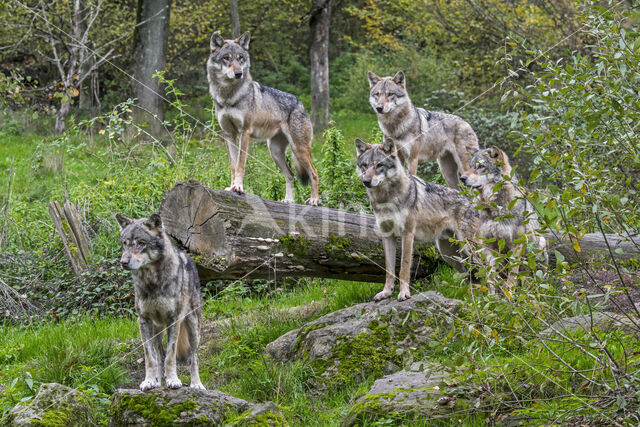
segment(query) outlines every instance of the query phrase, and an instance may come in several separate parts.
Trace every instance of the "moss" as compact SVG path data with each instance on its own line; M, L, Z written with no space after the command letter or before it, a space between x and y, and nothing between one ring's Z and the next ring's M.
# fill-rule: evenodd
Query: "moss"
M299 256L305 256L308 252L308 250L312 242L308 239L301 235L294 237L288 234L279 237L279 245L282 249L288 253L292 253Z
M282 427L290 425L281 414L272 412L270 411L253 415L251 411L247 411L239 414L235 411L231 411L226 414L223 425L227 426L248 426L271 427Z
M328 382L335 384L342 384L351 382L358 374L381 376L388 362L400 363L400 357L396 351L396 347L392 343L387 325L373 320L367 329L351 339L344 338L343 342L336 347L331 357L327 360L317 359L312 362L313 369L322 374L329 369L337 369L329 375Z
M33 418L29 420L32 424L36 426L59 427L65 427L71 425L79 420L78 415L73 413L68 407L60 408L46 412L39 417L42 419L37 419Z
M124 412L131 411L141 416L150 422L152 426L165 426L170 425L179 417L181 413L194 410L200 405L192 400L173 405L169 405L166 398L162 405L158 405L157 400L159 396L153 395L121 395L119 404L114 413L113 418L116 424L123 422L122 416ZM212 420L201 421L206 424Z
M221 256L217 256L213 255L214 256L204 255L198 255L197 257L193 257L194 261L198 264L206 268L209 268L214 270L221 271L227 268L226 258Z
M329 238L329 242L326 246L326 252L334 258L339 259L351 259L349 248L351 246L351 242L348 238L330 234L328 238Z

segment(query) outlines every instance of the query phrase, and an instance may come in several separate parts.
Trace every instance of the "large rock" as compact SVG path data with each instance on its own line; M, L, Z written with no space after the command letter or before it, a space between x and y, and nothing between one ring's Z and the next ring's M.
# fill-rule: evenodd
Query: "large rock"
M441 419L457 413L462 409L469 408L469 388L464 386L458 387L452 375L440 364L426 363L414 363L409 370L403 370L376 380L370 390L364 395L357 399L342 424L344 426L358 425L371 423L380 418L401 420L406 423L413 419L423 422L433 418Z
M380 375L398 370L400 365L412 359L413 355L422 350L431 342L439 340L449 331L451 316L456 310L461 301L446 298L437 292L430 291L413 296L408 300L400 302L392 298L381 302L361 303L326 315L306 324L302 328L291 331L266 346L266 351L274 359L280 362L302 359L309 362L317 373L320 373L326 382L343 383L360 374L368 375L372 374Z
M95 424L93 407L88 396L79 391L57 383L46 383L41 385L37 394L31 401L19 403L0 421L0 425L25 426L39 426L43 425L54 426L91 425Z
M193 425L209 425L236 424L240 419L242 425L261 425L266 426L287 425L276 405L271 402L264 404L253 404L249 402L215 390L200 390L188 388L179 389L158 389L146 392L135 389L119 389L112 397L112 402L110 410L110 426L134 425L139 426L152 426L176 424ZM227 423L226 416L231 416L234 420Z

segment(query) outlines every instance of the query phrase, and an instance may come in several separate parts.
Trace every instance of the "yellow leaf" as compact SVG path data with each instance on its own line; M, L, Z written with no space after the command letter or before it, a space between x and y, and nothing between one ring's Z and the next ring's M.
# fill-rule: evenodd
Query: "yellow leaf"
M578 238L572 237L573 247L576 252L581 252L581 248L579 243L577 239Z
M104 181L104 184L107 185L112 185L116 182L113 180L109 180L111 181Z
M99 132L99 134L104 135L105 134L105 130L103 129L102 128Z

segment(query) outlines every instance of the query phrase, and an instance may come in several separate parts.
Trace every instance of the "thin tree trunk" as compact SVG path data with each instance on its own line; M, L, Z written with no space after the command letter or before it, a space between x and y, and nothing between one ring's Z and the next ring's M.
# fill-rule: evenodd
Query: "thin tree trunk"
M310 58L311 76L311 118L315 133L320 132L328 126L330 118L329 80L328 53L329 37L331 14L331 0L312 0L310 23L311 31Z
M139 108L135 110L135 120L141 123L147 123L151 134L157 137L162 137L163 131L162 121L164 120L163 109L163 89L156 78L151 77L158 71L165 70L169 27L171 0L138 0L137 21L138 25L134 37L135 48L134 53L135 60L133 89Z
M232 38L236 39L240 36L241 32L239 17L239 13L238 9L237 0L230 0L230 13L232 28Z
M56 114L55 132L62 134L65 130L65 120L69 113L71 108L71 101L69 100L63 103L62 103Z

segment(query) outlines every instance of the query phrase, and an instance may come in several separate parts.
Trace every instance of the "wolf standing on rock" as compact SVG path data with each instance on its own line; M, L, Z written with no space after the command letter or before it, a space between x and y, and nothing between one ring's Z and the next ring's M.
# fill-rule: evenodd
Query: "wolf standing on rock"
M377 115L379 125L385 139L390 139L395 145L403 163L407 162L410 173L416 175L418 162L437 160L443 177L450 187L458 188L459 176L468 170L469 156L479 149L477 136L469 124L458 116L415 107L411 101L405 85L405 77L403 71L398 71L394 77L379 77L369 70L368 75L370 86L370 103Z
M425 182L408 171L401 161L392 142L388 139L381 145L373 145L356 138L357 157L357 173L365 186L373 209L378 227L383 236L386 270L386 277L384 289L373 297L376 302L390 297L394 288L395 278L396 244L397 238L401 238L402 251L401 257L399 302L410 298L410 278L414 240L429 242L435 241L435 246L445 261L460 271L465 271L464 267L459 261L459 257L464 254L458 244L449 240L452 238L460 241L473 240L480 223L480 213L473 206L467 197L452 188Z
M231 184L228 189L242 194L244 173L250 138L266 140L273 160L283 172L286 183L286 190L284 202L293 202L293 175L287 163L285 153L287 146L291 146L293 162L299 178L305 185L310 180L311 195L306 204L317 205L319 200L318 191L318 176L311 160L312 124L301 102L293 95L260 84L252 80L249 70L250 66L249 48L250 34L246 32L236 40L224 40L217 31L212 35L210 43L211 53L207 62L207 74L211 96L214 101L217 120L224 132L224 139L229 153L231 172Z
M175 247L164 230L160 216L154 213L149 218L130 219L117 213L116 218L120 226L120 238L123 249L121 264L126 269L131 270L134 283L135 304L143 344L145 364L145 380L139 385L142 391L160 387L163 369L167 388L179 388L183 386L177 375L176 359L190 360L191 388L204 389L199 376L197 351L199 343L202 304L199 278L194 261L183 251ZM163 332L167 330L167 341L166 358L163 344Z

